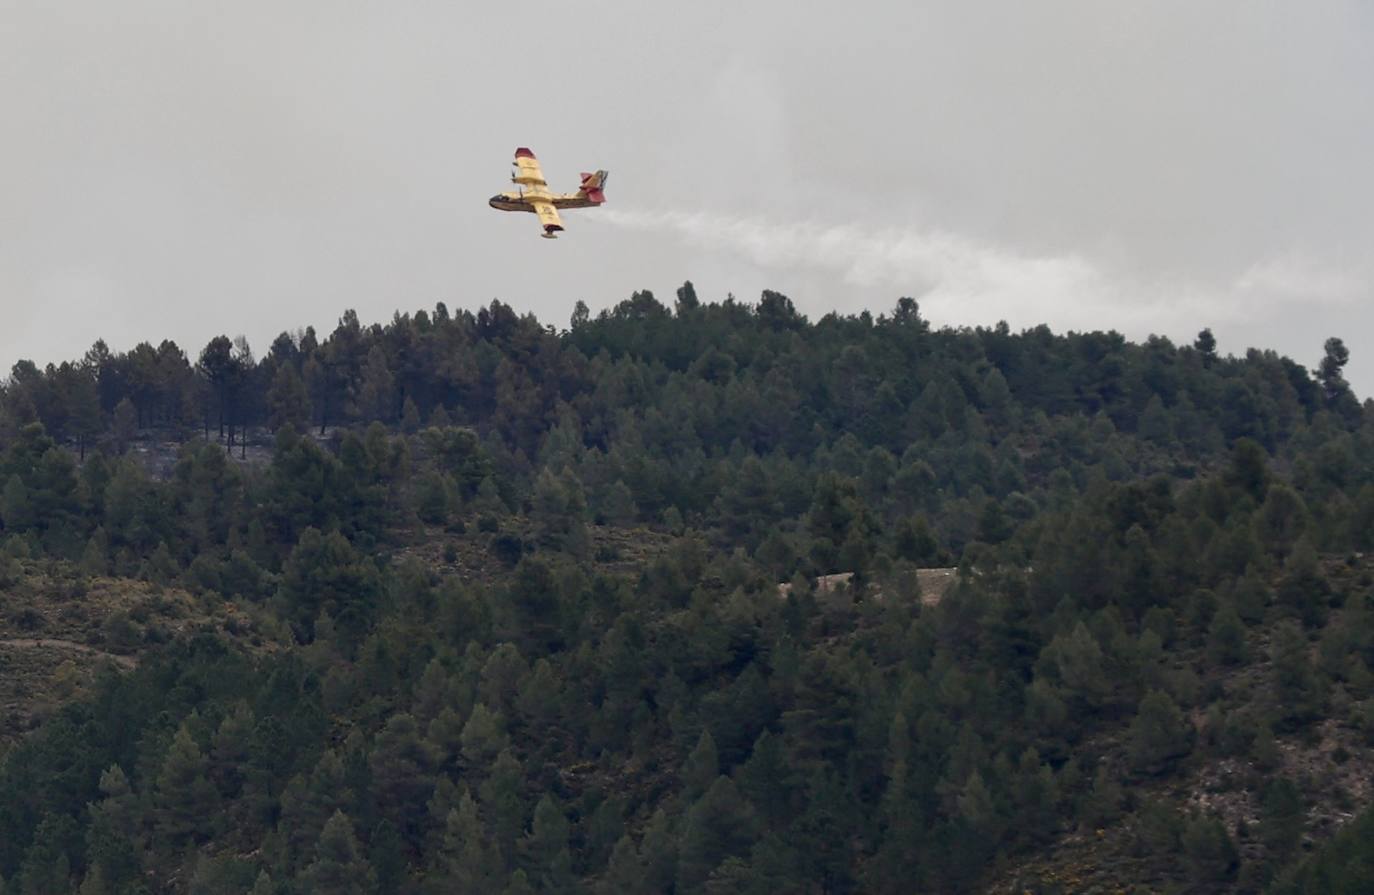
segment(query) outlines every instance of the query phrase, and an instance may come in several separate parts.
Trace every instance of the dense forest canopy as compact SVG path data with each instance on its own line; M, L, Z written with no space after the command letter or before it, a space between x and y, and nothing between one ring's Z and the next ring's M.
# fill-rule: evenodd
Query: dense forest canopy
M215 338L193 358L169 341L114 354L101 342L75 363L15 366L0 396L0 590L49 597L56 618L114 580L156 596L155 609L112 614L87 646L138 657L133 670L108 669L12 744L0 768L0 871L9 892L711 892L895 892L1074 886L1031 859L1098 836L1097 868L1119 866L1122 881L1258 891L1284 873L1337 873L1354 846L1338 838L1322 867L1299 869L1303 847L1329 838L1324 797L1293 756L1340 751L1368 786L1374 719L1374 497L1374 407L1359 402L1341 375L1348 352L1332 337L1313 371L1266 350L1223 358L1205 328L1191 346L1103 333L930 328L910 298L886 314L803 318L784 295L766 291L757 305L700 302L688 282L671 309L644 292L595 317L579 302L563 332L497 303L473 313L438 307L366 327L349 311L323 340L313 329L279 336L259 360L243 339ZM948 591L923 593L922 569L957 568ZM1193 785L1224 767L1237 769L1214 798ZM41 629L48 616L10 612L11 622ZM817 587L831 573L853 573L846 588Z

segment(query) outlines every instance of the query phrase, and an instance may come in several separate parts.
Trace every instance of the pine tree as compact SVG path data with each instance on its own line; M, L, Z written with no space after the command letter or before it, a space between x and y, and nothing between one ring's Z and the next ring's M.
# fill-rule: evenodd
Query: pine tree
M1103 761L1098 764L1091 789L1083 798L1079 811L1079 819L1085 825L1092 828L1103 828L1117 821L1121 815L1124 793L1122 787L1107 763Z
M1022 754L1017 766L1012 785L1012 795L1016 805L1016 825L1022 836L1032 841L1043 842L1053 838L1058 829L1057 809L1060 796L1058 785L1048 764L1042 763L1038 752L1032 747L1028 747Z
M519 761L507 748L501 752L493 763L488 778L479 786L479 794L484 812L490 819L494 841L509 867L516 855L518 838L525 826L527 809L523 794L524 771Z
M790 810L788 781L789 773L780 738L764 730L755 741L748 760L737 771L737 781L743 793L768 826L780 826L784 824Z
M475 768L484 768L501 752L508 747L509 741L504 729L504 720L499 713L493 713L480 701L475 706L461 733L462 753L469 766Z
M335 813L345 809L354 801L354 795L348 784L348 775L342 759L335 750L327 749L321 755L308 779L298 775L288 782L281 796L281 821L279 827L285 833L288 850L295 859L295 866L299 866L309 859L326 822Z
M556 725L563 707L562 698L562 683L552 663L546 658L541 657L535 663L531 674L521 683L515 702L520 716L527 727L534 730L547 730Z
M1177 706L1167 693L1152 690L1141 701L1136 717L1131 724L1128 743L1128 756L1133 769L1144 774L1159 774L1179 758L1191 752L1193 733Z
M66 398L65 404L71 433L77 440L80 460L85 461L87 447L94 438L100 434L104 427L103 414L95 372L87 364L73 368L72 387Z
M618 526L628 526L634 524L639 512L630 489L623 481L617 480L611 484L602 501L602 516L607 524Z
M629 834L625 834L616 843L611 853L605 874L596 887L596 895L652 895L651 890L645 888L645 871L634 842Z
M1276 626L1271 637L1270 650L1272 682L1268 693L1275 729L1282 732L1299 729L1319 717L1325 702L1325 688L1315 674L1310 657L1307 637L1295 622L1288 621Z
M425 842L422 847L425 851L436 854L442 847L444 829L449 814L458 808L462 794L469 791L465 785L460 789L455 777L441 773L437 778L433 793L426 806L428 816L427 821L428 830Z
M312 895L372 895L376 887L376 878L372 867L362 855L351 822L343 812L337 810L325 824L316 847L316 857L302 875L301 880Z
M535 525L536 536L541 544L557 549L569 549L575 547L585 536L585 497L581 484L570 470L565 469L561 475L555 475L546 467L535 480L531 518Z
M12 475L6 482L3 490L0 494L0 521L8 531L17 532L33 529L38 521L30 496L29 490L18 475Z
M1251 625L1263 620L1273 597L1272 592L1254 566L1249 564L1245 571L1244 577L1237 582L1233 594L1233 604L1238 615L1246 624Z
M72 854L79 843L79 828L75 820L65 814L50 814L45 815L34 831L32 843L26 851L17 878L10 884L22 895L43 895L72 891Z
M700 308L700 301L691 281L684 281L683 285L676 290L675 314L680 318L688 317ZM579 300L573 321L577 321L577 313L581 313L582 318L581 322L585 324L589 318L585 304Z
M1246 630L1234 606L1228 602L1214 615L1208 633L1208 654L1213 661L1223 664L1232 665L1244 663L1247 655L1246 638Z
M137 410L129 399L125 398L114 409L112 420L112 429L117 453L122 454L126 452L129 445L137 435L139 426Z
M1097 710L1109 704L1114 696L1112 677L1106 673L1103 650L1090 630L1080 621L1068 635L1058 633L1042 653L1040 663L1055 673L1061 684L1061 690L1066 699L1090 710Z
M209 762L209 774L222 799L233 800L241 795L244 785L244 775L248 764L256 720L252 711L245 702L239 702L220 724L212 740Z
M528 877L524 870L518 869L512 873L508 883L500 895L536 895L537 890L530 882Z
M379 343L369 350L363 371L359 395L359 412L365 421L378 421L387 422L395 418L395 379L389 367L385 352Z
M1293 489L1281 483L1274 483L1269 488L1263 504L1254 518L1254 526L1261 545L1274 559L1282 561L1308 527L1309 513L1304 501Z
M1260 837L1273 856L1284 858L1292 853L1300 841L1305 824L1305 809L1299 789L1286 777L1276 777L1264 789L1261 800L1260 823Z
M635 841L625 832L610 853L610 860L606 867L606 873L596 886L596 895L651 895L651 890L647 890L644 878L644 866L635 847Z
M1348 383L1344 380L1342 372L1349 359L1349 353L1342 340L1337 337L1330 337L1324 344L1324 354L1316 374L1327 402L1334 406L1349 396L1350 391Z
M446 706L439 713L429 724L426 731L426 743L432 747L434 757L440 765L450 769L456 767L458 757L462 753L463 745L462 735L465 729L465 723L455 710ZM484 761L480 766L486 767Z
M406 845L395 825L391 821L383 819L375 828L368 844L368 860L376 873L378 895L395 895L403 890L408 875Z
M81 568L84 573L92 577L99 577L109 573L109 543L108 538L103 527L97 526L88 540L81 557Z
M1270 772L1278 768L1281 764L1282 756L1278 748L1271 726L1267 723L1260 723L1257 728L1255 736L1250 748L1250 754L1257 768L1265 772Z
M415 434L421 427L421 417L417 406L411 396L407 395L402 405L401 430L407 434Z
M550 795L546 794L540 800L535 809L530 832L521 842L522 867L537 890L547 892L569 892L573 884L571 853L569 849L570 825L565 815Z
M438 865L440 889L446 892L488 892L496 890L497 882L505 870L489 844L486 831L478 815L477 804L464 788L457 807L449 812L445 821L443 840Z
M677 872L677 892L694 892L705 883L711 872L727 858L747 853L756 836L756 820L752 808L739 792L732 780L721 775L684 816Z
M415 512L422 522L432 525L447 525L454 511L459 504L458 493L453 485L451 478L440 473L429 472L419 477L415 485Z
M210 856L202 854L189 861L189 867L193 869L187 891L189 895L241 895L255 880L253 864L230 855Z
M310 406L309 395L304 381L293 365L288 363L278 366L267 394L266 399L269 412L269 425L275 431L289 425L296 431L304 431L310 420Z
M1233 878L1239 865L1239 854L1224 825L1215 817L1199 815L1186 822L1181 833L1181 843L1194 879L1215 883L1219 883Z
M682 798L687 804L691 804L701 797L716 780L720 773L718 757L715 742L708 730L703 729L696 745L684 763L680 773Z
M1148 799L1141 804L1137 812L1134 828L1134 847L1137 854L1164 857L1174 857L1179 846L1182 829L1182 821L1176 809L1163 800Z
M1374 812L1367 810L1342 828L1329 842L1313 855L1288 871L1268 890L1276 895L1296 895L1313 892L1348 894L1374 892L1374 862L1370 862L1369 843L1374 837Z
M1012 532L1012 525L1001 503L995 499L989 498L984 503L978 519L978 531L977 535L980 540L990 544L999 544L1007 540Z
M425 818L423 810L433 790L431 771L435 757L420 732L413 716L402 713L393 716L377 736L369 758L372 775L372 793L383 815L394 823L404 838L413 843L420 839L420 830Z
M887 784L878 807L883 833L882 842L871 867L867 868L866 877L873 890L883 892L894 891L902 884L910 885L909 869L918 862L918 852L925 829L920 807L912 791L910 773L912 754L909 725L904 712L898 711L889 728L887 755Z
M101 865L96 864L91 866L77 891L77 895L110 895L110 890L105 881L104 872ZM5 891L0 886L0 892Z
M677 876L678 854L678 844L672 824L663 808L659 807L655 811L645 829L640 846L640 862L644 868L643 887L646 892L670 892Z
M590 869L598 870L605 867L614 846L624 834L624 801L619 795L609 795L603 798L589 817L585 817L579 827L582 843L578 853L582 863Z
M1313 629L1326 624L1330 587L1320 568L1316 551L1311 541L1304 537L1293 549L1284 566L1284 572L1276 592L1276 602L1290 616L1299 619L1306 628Z
M1368 550L1374 547L1374 483L1362 485L1356 496L1349 523L1349 535L1352 545L1358 550Z
M1222 480L1227 486L1257 502L1263 499L1268 489L1271 477L1267 462L1268 456L1263 446L1250 438L1240 438L1233 445L1228 467L1223 473Z
M155 839L163 847L174 850L191 843L204 841L211 834L219 799L209 775L209 763L192 736L188 724L182 723L167 753L155 782L153 808Z
M1204 368L1210 367L1217 361L1216 346L1216 340L1210 328L1203 328L1198 334L1193 346L1201 356Z
M90 867L99 870L99 884L117 890L140 875L139 847L143 811L122 769L116 764L103 771L98 783L101 799L86 806L92 822L87 832L87 862Z
M418 723L427 725L436 718L445 708L463 714L459 693L443 661L436 657L428 662L415 689L412 711Z
M1166 446L1174 441L1173 421L1159 395L1155 394L1150 397L1141 413L1137 426L1137 432L1141 438L1159 445Z
M375 566L358 552L339 531L331 531L327 535L310 526L304 530L283 568L276 599L282 613L302 629L308 629L323 610L333 618L340 636L348 643L359 642L375 609L381 585Z

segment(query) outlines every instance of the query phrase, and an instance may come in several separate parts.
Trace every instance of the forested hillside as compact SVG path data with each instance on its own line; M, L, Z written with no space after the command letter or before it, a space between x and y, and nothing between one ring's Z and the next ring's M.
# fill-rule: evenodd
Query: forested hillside
M78 362L13 367L0 406L0 670L46 637L81 649L82 668L32 679L42 694L9 696L0 779L0 872L4 893L776 893L1073 891L1088 884L1184 891L1294 891L1299 874L1359 872L1363 840L1342 836L1313 865L1298 866L1368 803L1374 773L1374 512L1374 406L1360 404L1341 376L1348 355L1339 338L1314 348L1315 371L1266 351L1221 357L1207 329L1189 346L1104 333L931 329L909 298L888 314L806 320L777 292L755 304L700 302L686 283L670 309L645 292L594 318L580 302L562 331L496 303L473 314L439 307L366 327L349 311L329 334L283 333L259 360L244 341L219 337L191 356L169 341L116 354L99 342ZM952 586L931 592L931 568L951 569ZM815 587L832 573L854 573L843 588Z

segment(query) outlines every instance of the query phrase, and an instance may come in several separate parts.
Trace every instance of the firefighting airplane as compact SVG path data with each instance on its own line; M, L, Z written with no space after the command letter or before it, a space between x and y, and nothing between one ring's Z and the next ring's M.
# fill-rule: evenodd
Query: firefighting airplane
M599 206L606 200L603 191L609 173L603 169L591 174L582 173L580 190L571 194L556 194L549 191L537 161L530 149L522 147L515 151L513 182L519 185L515 192L500 193L489 200L491 207L505 211L523 211L537 214L544 230L543 238L554 239L558 231L564 230L556 209L591 207Z

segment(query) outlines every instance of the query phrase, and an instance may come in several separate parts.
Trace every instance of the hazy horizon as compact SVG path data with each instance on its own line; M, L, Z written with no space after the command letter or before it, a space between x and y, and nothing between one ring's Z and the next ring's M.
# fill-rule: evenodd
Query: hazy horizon
M703 299L754 301L765 287L788 294L804 314L884 312L910 294L936 326L1048 324L1055 332L1116 329L1135 341L1157 332L1185 345L1208 326L1226 355L1268 348L1315 368L1327 336L1341 336L1352 354L1346 375L1362 399L1374 393L1374 178L1374 8L1357 2L1110 5L1064 0L1038 5L862 2L839 9L710 2L664 12L614 0L571 6L539 1L520 7L550 35L548 50L525 47L512 9L245 4L207 14L167 0L133 0L117 8L82 0L61 6L19 1L0 12L0 100L6 108L6 162L0 169L1 364L75 360L99 337L118 350L171 338L193 358L215 334L246 335L260 357L276 334L312 325L323 335L349 307L368 323L443 303L472 310L496 298L562 329L579 298L598 311L647 288L669 305L676 287L690 278ZM610 169L606 207L565 213L563 239L540 241L532 217L489 210L517 144L534 148L554 189L570 188L580 170Z

